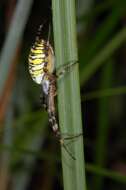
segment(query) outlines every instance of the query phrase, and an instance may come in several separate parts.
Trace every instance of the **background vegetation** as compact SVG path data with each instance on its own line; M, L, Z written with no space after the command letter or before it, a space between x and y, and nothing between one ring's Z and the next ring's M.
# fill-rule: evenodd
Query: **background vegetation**
M0 45L1 49L0 64L0 132L1 142L0 148L1 152L0 161L0 190L10 189L15 190L30 190L34 189L38 190L43 189L49 190L54 189L63 189L62 171L60 155L60 147L53 135L48 125L47 113L42 110L39 99L41 90L39 86L34 83L30 77L28 70L28 62L27 60L30 47L34 41L38 26L46 21L43 31L43 38L47 39L48 33L48 26L52 21L52 16L51 1L40 1L9 0L5 1L1 1L0 8ZM81 97L82 119L83 123L85 156L87 190L102 190L106 189L121 190L126 189L126 153L125 148L126 140L125 97L126 89L125 84L126 76L125 53L126 49L125 45L126 37L125 16L126 0L76 0L77 31L79 62L80 77ZM54 44L53 35L53 28L51 34L51 43ZM76 144L76 141L72 143Z

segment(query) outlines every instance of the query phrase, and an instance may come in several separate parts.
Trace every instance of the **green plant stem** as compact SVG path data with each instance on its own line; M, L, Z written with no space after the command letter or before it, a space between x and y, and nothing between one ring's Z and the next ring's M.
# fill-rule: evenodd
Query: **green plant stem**
M75 0L63 0L65 1L57 0L52 0L53 12L53 21L54 33L55 51L57 67L61 67L65 64L69 64L73 62L76 62L77 58L76 32L75 27L76 29L75 16ZM68 133L72 135L76 135L82 133L81 111L80 106L80 96L79 81L78 68L78 64L71 67L69 72L65 74L65 75L62 79L58 81L58 99L59 121L61 133ZM75 142L71 143L70 151L74 154L76 160L73 160L66 151L62 147L62 157L63 177L64 189L67 190L86 190L85 180L84 159L83 146L83 142L82 135L75 140Z
M90 63L86 65L82 73L81 78L81 86L83 83L83 86L99 68L101 66L102 66L109 57L113 55L112 54L124 43L125 40L126 42L126 27L124 27L108 44L97 54L99 55L96 55Z
M89 164L87 162L86 167L86 169L87 171L95 174L96 175L98 175L106 177L121 183L124 183L125 185L126 181L126 176L121 174L121 173L106 169L99 167L95 165Z
M104 97L99 100L99 107L98 120L97 126L98 124L97 133L95 151L95 156L94 160L95 164L101 167L105 167L107 158L107 145L109 129L109 99L108 97ZM102 72L101 73L101 85L100 83L101 89L106 88L110 86L111 86L112 77L113 69L113 65L111 60L107 62L107 63L103 68ZM103 177L101 176L94 176L93 184L93 188L96 190L98 190L102 189L103 179Z
M84 95L82 95L82 101L87 101L97 99L108 96L114 96L126 94L126 86L121 86L123 87L108 88L102 90L98 90L87 93Z
M113 33L113 32L117 26L120 18L123 16L123 12L125 11L124 7L123 9L121 8L125 6L123 5L118 6L120 5L116 6L114 6L114 7L110 13L105 20L98 28L96 32L96 34L94 38L90 40L89 41L86 47L85 48L85 55L84 53L82 54L83 57L83 54L84 54L84 58L84 62L87 63L95 56L98 51L99 53L99 50L106 41ZM83 51L83 49L81 50Z

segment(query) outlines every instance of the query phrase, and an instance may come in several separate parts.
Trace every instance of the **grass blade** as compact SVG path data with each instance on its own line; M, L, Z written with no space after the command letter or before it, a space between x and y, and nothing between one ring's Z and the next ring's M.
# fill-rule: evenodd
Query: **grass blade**
M14 15L12 19L8 33L1 53L0 62L0 73L1 71L0 78L0 96L1 96L4 86L5 82L7 78L11 63L12 63L13 58L15 54L16 48L20 41L23 34L23 31L25 27L26 22L28 18L31 6L33 1L31 0L21 0L17 2L17 6L16 6Z
M119 172L108 169L102 168L92 164L87 163L86 166L86 170L91 173L93 173L98 176L103 176L110 179L115 180L117 182L123 183L126 184L126 175L119 173Z
M77 58L76 32L75 27L76 29L75 16L75 0L66 0L62 1L58 0L53 0L53 18L54 32L55 50L57 66L61 68L64 64L69 64L73 62L76 62ZM61 133L77 134L82 133L81 113L80 104L80 94L79 83L78 66L76 63L70 70L70 72L65 74L65 77L58 81L58 99L59 121L60 125ZM73 143L71 143L70 151L75 155L76 160L71 159L71 158L62 147L62 156L63 176L64 190L74 190L81 189L85 190L86 188L85 181L85 177L83 151L83 141L81 136Z
M82 73L81 78L81 84L85 84L91 77L99 68L101 66L102 66L109 57L113 55L112 54L124 43L125 40L126 42L126 27L124 27L108 44L97 54L99 55L96 55L90 63L86 65Z
M82 101L88 101L101 98L104 97L110 96L125 95L126 93L126 86L119 86L121 87L117 87L113 88L115 87L107 88L102 90L98 90L87 93L84 95L82 95Z
M97 132L95 148L95 156L94 160L95 164L99 166L100 167L104 167L106 166L107 158L107 154L109 130L109 101L110 103L109 97L104 97L99 100L99 106L98 104L99 110L97 123L98 129L97 127ZM101 85L100 83L101 89L103 89L111 86L113 74L113 61L111 60L110 59L103 68L103 70L101 73ZM94 176L93 181L94 182L92 187L94 188L92 189L98 190L102 189L103 183L103 177L101 176Z

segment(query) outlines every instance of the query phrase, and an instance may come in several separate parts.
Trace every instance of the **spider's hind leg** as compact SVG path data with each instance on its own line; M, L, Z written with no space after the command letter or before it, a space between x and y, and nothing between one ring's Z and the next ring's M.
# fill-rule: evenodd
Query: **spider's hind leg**
M77 160L76 159L73 154L69 149L65 143L65 140L69 140L67 139L69 138L70 141L70 137L69 137L63 138L61 133L60 132L58 127L58 123L54 112L50 112L48 111L49 118L49 122L54 133L56 137L60 143L60 144L69 155L73 160ZM71 136L73 137L71 138L75 138L78 136L73 136L75 137Z
M40 103L45 110L47 111L48 108L47 103L47 97L43 94L45 93L41 93L40 98Z
M53 112L48 111L49 121L50 124L53 131L56 136L60 135L59 134L59 131L57 119L55 113Z
M69 149L69 145L73 142L76 140L75 139L83 135L82 134L82 133L75 135L73 135L67 134L69 135L65 134L59 134L59 138L60 136L59 141L61 145L73 160L76 160L75 156L73 154ZM68 143L64 143L67 141L70 141Z
M80 133L75 135L67 134L61 134L64 136L64 140L70 140L75 139L83 135L83 133Z
M65 150L73 160L76 160L75 156L71 153L67 146L66 144L65 146L64 142L62 145Z

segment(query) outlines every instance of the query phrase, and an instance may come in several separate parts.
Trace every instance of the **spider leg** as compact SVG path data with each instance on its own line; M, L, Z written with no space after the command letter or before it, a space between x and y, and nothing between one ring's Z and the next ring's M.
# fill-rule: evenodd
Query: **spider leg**
M47 98L44 93L41 93L40 98L40 103L45 110L47 110L48 107L47 102Z
M70 63L64 65L60 68L59 68L57 73L56 76L59 80L60 79L64 76L66 72L70 72L71 67L72 67L78 63L78 61L76 60L74 61L70 61Z
M68 146L72 143L75 142L75 139L71 139L68 143L65 143L66 146Z
M64 139L64 141L68 141L67 142L66 144L65 142L66 146L68 146L77 140L77 137L76 139L77 135L76 137ZM79 136L78 135L78 137L79 137Z
M65 144L64 141L65 140L61 138L59 141L61 145L64 149L69 155L73 160L77 160L76 159L71 152L71 150L70 152L68 148Z
M53 131L56 136L60 135L59 134L59 132L57 120L55 114L55 113L48 111L49 122Z
M47 110L48 112L49 122L51 125L51 127L56 136L59 134L58 124L56 116L55 105L56 88L56 79L55 75L48 73L49 81L49 89L47 99L48 110Z
M52 74L48 73L46 73L46 76L48 76L49 85L48 94L45 95L47 100L47 109L49 120L49 122L53 131L55 135L58 139L62 147L63 147L73 160L76 160L72 153L71 152L65 144L64 141L65 140L73 138L80 136L80 133L79 135L75 135L71 136L71 135L68 137L62 138L62 134L60 133L57 120L56 116L55 105L56 88L56 76Z
M74 134L68 133L64 133L60 134L65 138L68 138L66 137L70 138L73 137L71 138L75 138L83 135L83 133Z
M79 133L81 134L71 135L70 135L66 137L64 137L64 140L69 140L77 138L83 135L83 133Z
M72 137L69 133L69 137L65 137L63 138L61 133L61 135L62 139L61 137L60 142L63 147L71 157L73 160L77 160L76 159L73 155L69 150L68 148L69 144L70 144L76 140L76 138L80 137L81 135L82 137L82 133L81 133L77 135L72 135ZM66 143L63 142L67 140L70 140L68 141L70 142ZM65 133L65 135L66 135L66 134Z

